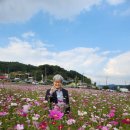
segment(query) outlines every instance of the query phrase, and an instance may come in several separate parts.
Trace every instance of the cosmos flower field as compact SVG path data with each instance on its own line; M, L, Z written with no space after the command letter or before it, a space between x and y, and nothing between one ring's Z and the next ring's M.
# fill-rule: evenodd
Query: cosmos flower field
M86 89L82 89L66 88L69 92L71 112L69 114L65 114L61 111L57 109L49 110L49 103L45 99L45 91L52 86L48 86L22 85L9 85L5 85L4 87L0 86L0 130L130 130L130 93L108 92L109 91L98 90Z

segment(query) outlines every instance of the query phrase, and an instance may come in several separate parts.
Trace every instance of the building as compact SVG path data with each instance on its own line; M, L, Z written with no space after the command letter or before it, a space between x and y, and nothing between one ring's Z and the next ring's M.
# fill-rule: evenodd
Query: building
M128 92L130 91L126 88L120 88L120 92Z
M0 80L4 80L8 79L8 74L3 74L5 75L0 75Z

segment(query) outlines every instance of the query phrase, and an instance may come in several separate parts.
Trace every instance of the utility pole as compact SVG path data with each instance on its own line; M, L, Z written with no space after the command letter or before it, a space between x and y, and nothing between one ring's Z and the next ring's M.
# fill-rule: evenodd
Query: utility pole
M75 83L75 84L77 88L77 73L76 71Z
M108 76L106 76L106 87L108 83Z
M8 75L8 79L10 79L10 68L8 66L8 74L7 72Z
M36 79L37 75L35 71L34 78L36 82L37 77Z
M83 75L82 84L84 83L84 73L81 75Z
M10 72L10 68L8 66L8 75Z
M47 76L46 69L46 65L45 67L45 83L47 80Z
M43 74L41 75L42 79L42 83L43 81Z

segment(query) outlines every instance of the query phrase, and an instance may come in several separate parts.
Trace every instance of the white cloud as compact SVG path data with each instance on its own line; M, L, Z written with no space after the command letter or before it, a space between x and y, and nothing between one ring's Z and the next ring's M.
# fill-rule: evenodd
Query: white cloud
M108 82L111 83L124 83L124 81L129 81L130 71L129 67L130 63L130 52L123 53L123 54L116 53L117 56L110 57L114 52L107 51L103 52L98 48L91 48L79 47L69 50L57 52L53 51L50 51L45 45L45 43L39 40L35 40L35 44L31 42L26 39L22 39L15 37L11 37L13 38L9 38L9 42L8 46L4 47L0 47L0 53L1 51L0 60L3 61L16 61L27 64L38 65L47 64L58 65L68 70L75 70L87 76L88 77L92 78L93 81L97 81L97 83L105 83L106 81L106 75L108 78ZM124 80L123 81L123 82L120 81Z
M71 50L60 52L56 54L56 58L53 58L57 61L58 58L58 64L69 70L72 69L79 71L81 73L91 74L96 70L98 70L98 66L99 68L102 62L103 62L105 58L99 55L98 53L98 49L96 48L89 48L77 47L79 48L75 48Z
M1 47L0 50L1 54L0 59L4 61L17 61L22 62L28 64L28 63L37 65L38 64L42 61L46 60L50 56L52 55L48 52L47 48L40 46L42 45L35 44L31 45L28 41L22 40L18 38L13 37L8 39L10 40L8 46L4 48ZM44 47L44 42L43 45Z
M63 0L19 0L1 0L0 3L0 22L10 22L23 21L30 19L33 15L42 10L44 12L46 12L55 17L59 19L72 19L77 15L78 15L83 11L88 11L94 6L96 6L100 4L102 0L67 0L61 1Z
M99 73L102 66L101 64L104 62L105 58L106 57L101 54L98 54L99 50L98 48L88 48L80 47L69 50L58 52L51 51L46 47L42 41L37 41L36 40L35 44L31 42L24 39L21 40L21 39L14 37L10 38L9 39L9 44L5 48L1 47L0 48L1 55L0 56L1 61L18 61L27 64L39 65L43 64L47 64L58 65L68 70L75 70L81 73L83 73L87 75L90 75L94 73L95 72Z
M33 17L32 16L41 11L44 13L48 13L49 15L54 17L57 19L67 19L71 20L81 13L84 12L90 11L93 7L97 6L101 6L104 4L104 0L20 0L0 0L0 22L4 23L13 22L24 22L29 19ZM105 0L109 5L117 5L125 3L128 0Z
M129 59L130 55L130 52L126 52L126 53L121 54L111 59L110 60L107 64L106 68L105 69L106 74L112 76L117 76L115 75L120 76L125 76L126 74L130 76L130 68L129 70L130 62L130 57Z
M105 74L108 78L108 82L110 83L125 84L130 84L130 78L129 80L130 74L130 68L129 70L130 62L130 51L123 53L116 56L110 59L109 60L106 65L104 69L104 76Z
M35 35L35 33L31 31L27 32L22 35L23 38L34 37Z
M93 72L90 68L93 66L95 69L104 59L104 57L97 54L97 52L100 50L97 48L85 48L81 47L75 48L74 49L60 52L55 52L49 51L49 50L42 41L39 40L34 43L28 41L24 39L24 40L14 37L10 37L12 38L9 38L9 43L7 47L5 48L0 48L1 56L0 54L0 59L2 60L13 61L17 61L22 62L27 64L30 63L36 65L44 64L46 63L53 64L57 64L69 70L71 69L75 69L76 70L80 69L81 72L84 72L84 69L87 68L86 72ZM95 63L96 61L96 65Z
M121 4L126 2L126 0L107 0L107 2L111 5L116 5Z
M96 6L100 4L102 0L75 0L77 1L73 0L67 0L63 1L59 0L52 0L54 1L49 0L49 1L44 3L43 6L43 10L47 11L48 12L52 15L59 19L74 19L72 18L84 11L88 11L94 6Z

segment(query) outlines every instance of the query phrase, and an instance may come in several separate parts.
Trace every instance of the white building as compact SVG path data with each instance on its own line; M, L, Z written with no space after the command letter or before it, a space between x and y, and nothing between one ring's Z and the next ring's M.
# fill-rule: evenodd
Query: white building
M126 88L120 88L120 92L128 92L130 91Z

